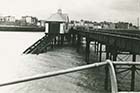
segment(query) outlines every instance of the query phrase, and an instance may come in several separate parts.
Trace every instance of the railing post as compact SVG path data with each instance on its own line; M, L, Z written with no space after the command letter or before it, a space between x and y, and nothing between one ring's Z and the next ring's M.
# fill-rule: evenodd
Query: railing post
M131 76L131 91L134 91L135 89L135 74L136 68L137 67L133 66L131 68L132 71ZM136 60L136 54L133 54L132 59L133 62L137 61Z
M113 61L117 61L118 52L116 48L114 47L112 47L112 54L113 58L112 59ZM117 74L116 68L116 65L114 65L114 69Z
M109 71L107 64L105 67L105 79L104 86L105 90L108 90L108 81L109 77L108 79ZM109 59L110 58L110 54L109 56L110 52L109 54L109 48L106 44L106 59Z
M109 73L107 65L105 67L105 79L104 86L105 90L108 90L108 73Z
M111 81L111 93L118 93L118 88L116 76L115 71L113 64L110 60L107 60L109 68L110 77Z

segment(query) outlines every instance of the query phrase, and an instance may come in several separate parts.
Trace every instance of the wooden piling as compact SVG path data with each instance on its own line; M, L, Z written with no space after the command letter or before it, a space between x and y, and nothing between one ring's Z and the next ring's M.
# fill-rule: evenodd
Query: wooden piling
M79 34L77 37L77 51L78 53L80 48L81 42L81 36Z
M72 34L70 32L68 35L68 41L71 45L72 43Z
M54 43L55 46L57 42L56 37L55 36Z
M59 33L59 45L61 45L61 35Z
M52 50L54 47L54 42L52 40L51 45Z
M57 39L57 45L61 44L60 43L60 36L58 34Z
M100 47L99 58L99 62L103 61L102 60L102 44L100 42Z
M61 34L61 45L65 44L64 43L64 34Z
M98 56L99 52L99 42L97 42L97 48L96 46L97 49L96 51Z
M72 45L75 45L76 36L73 32L72 37Z
M117 53L114 53L113 56L113 61L117 61Z
M94 43L94 50L96 54L96 52L97 48L96 50L97 46L96 41Z
M117 48L116 48L112 46L113 47L110 47L111 56L111 60L116 61L117 61L117 54L118 56Z
M87 37L86 39L86 45L85 56L85 60L88 64L89 63L89 59L90 51L90 41Z
M136 68L137 67L133 66L131 68L132 73L131 71L131 91L134 91L135 89L135 74ZM136 54L133 54L132 59L133 62L137 61L136 60Z

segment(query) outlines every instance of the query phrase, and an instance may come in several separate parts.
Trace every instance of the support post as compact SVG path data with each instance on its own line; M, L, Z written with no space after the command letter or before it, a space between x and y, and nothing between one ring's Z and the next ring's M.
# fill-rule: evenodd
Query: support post
M99 58L99 62L103 61L102 60L102 44L100 42L100 47Z
M61 45L65 44L64 43L64 34L61 34Z
M78 53L80 48L81 42L81 36L79 34L77 37L77 51Z
M57 39L56 41L56 36L54 40L54 45L56 45Z
M113 61L117 61L117 54L116 51L113 55Z
M72 34L71 33L68 35L69 39L69 43L72 44Z
M110 50L111 54L110 59L114 61L117 61L117 57L118 53L117 52L117 48L112 46L111 48L110 46Z
M75 45L75 41L76 37L74 33L72 35L72 45Z
M97 51L96 47L97 48L96 44L96 40L94 44L94 50L96 54L96 49Z
M117 48L113 47L111 47L111 50L112 54L111 52L112 58L113 61L117 61L117 57L118 53Z
M97 41L97 56L99 52L99 43Z
M54 42L52 40L51 45L52 50L54 47Z
M134 91L135 89L135 75L136 67L134 66L132 66L131 69L132 70L131 75L131 91ZM133 54L132 59L133 62L137 61L136 60L136 54Z
M65 32L65 38L67 41L67 42L71 43L71 33L67 33L67 35Z
M90 49L90 41L87 37L86 39L86 47L85 56L85 60L88 64L89 63L89 59Z
M58 35L58 45L60 45L60 41L61 39L60 35Z

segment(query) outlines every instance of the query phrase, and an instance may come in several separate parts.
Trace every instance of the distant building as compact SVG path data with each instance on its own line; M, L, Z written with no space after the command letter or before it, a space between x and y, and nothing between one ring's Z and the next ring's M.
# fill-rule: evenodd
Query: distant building
M80 26L82 24L78 21L74 21L74 26Z
M16 20L16 24L22 26L26 26L27 25L26 20L22 19L18 20Z
M45 27L46 21L44 20L38 20L37 25L38 26Z
M105 22L102 22L100 23L103 29L115 29L115 23L109 22L103 21Z
M93 22L93 28L97 29L101 29L102 27L103 26L99 23L95 22Z
M0 22L4 22L5 20L3 16L0 16Z
M115 23L110 22L109 25L110 30L111 29L115 29Z
M22 21L27 23L28 24L37 25L37 23L38 19L36 17L28 16L22 16L22 20L21 18Z
M85 24L84 20L80 20L80 25L82 26L86 25Z
M131 23L129 23L129 29L134 30L139 29L139 27L134 25Z
M16 20L14 16L5 16L4 19L5 22L15 22Z
M119 23L115 23L115 28L120 29L129 29L129 23L125 22L117 22Z

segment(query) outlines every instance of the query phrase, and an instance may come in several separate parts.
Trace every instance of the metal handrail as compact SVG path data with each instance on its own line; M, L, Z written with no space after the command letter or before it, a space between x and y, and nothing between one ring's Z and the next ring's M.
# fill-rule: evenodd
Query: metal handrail
M107 61L99 63L95 63L87 65L77 67L71 68L64 70L55 71L46 73L45 74L41 74L33 76L22 78L21 79L11 80L4 83L0 83L0 87L5 86L16 84L30 81L41 79L45 78L52 77L65 74L75 72L84 70L92 68L99 67L103 66L108 65L110 74L111 84L111 93L118 93L118 89L116 77L115 70L113 65L140 65L140 62L113 62L109 60L107 60Z
M110 75L111 83L111 93L118 93L118 88L116 76L115 71L113 64L110 60L107 60L107 61L109 65L108 64L109 68Z
M14 80L6 81L8 82L2 83L1 82L0 87L4 86L11 85L15 84L20 83L31 81L41 79L51 77L60 75L74 72L88 69L95 67L97 67L102 66L107 64L107 62L104 62L100 63L96 63L88 65L76 67L64 70L55 71L46 73L45 74L41 74L33 76L22 78Z

